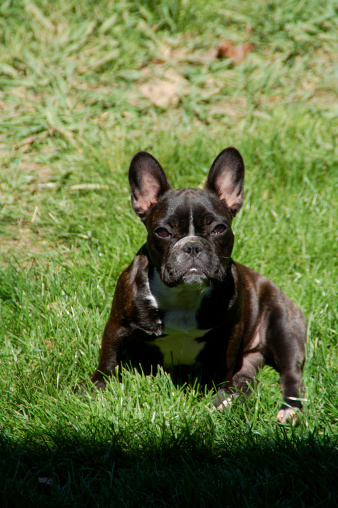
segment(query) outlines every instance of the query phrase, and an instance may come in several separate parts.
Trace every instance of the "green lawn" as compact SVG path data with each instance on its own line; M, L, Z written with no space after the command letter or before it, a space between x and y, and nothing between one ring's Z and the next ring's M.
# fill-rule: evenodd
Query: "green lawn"
M219 0L95 0L2 0L0 7L0 391L0 505L6 507L24 506L205 507L336 506L338 465L337 240L337 67L334 60L337 44L338 14L333 1L262 0L258 2ZM246 164L245 205L233 223L236 236L234 258L273 279L304 311L308 321L307 359L304 370L305 392L304 412L298 426L279 426L275 418L281 401L278 375L271 369L263 369L252 396L220 414L210 408L211 394L202 386L178 387L165 372L150 378L125 370L120 383L113 379L104 394L75 396L72 390L80 382L88 380L97 365L101 337L108 315L117 278L145 240L145 230L131 209L127 176L129 163L136 150L148 150L161 162L173 186L200 186L215 156L229 144L240 149ZM250 41L254 48L240 61L216 58L217 45L230 39L235 47Z

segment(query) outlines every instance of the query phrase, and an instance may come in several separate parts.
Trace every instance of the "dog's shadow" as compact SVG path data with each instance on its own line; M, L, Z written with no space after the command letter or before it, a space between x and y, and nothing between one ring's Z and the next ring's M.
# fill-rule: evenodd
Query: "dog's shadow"
M222 437L214 435L212 424L204 424L204 428L194 432L184 427L169 439L156 442L148 434L141 443L130 439L130 435L141 430L125 426L123 431L111 431L104 437L97 436L94 429L91 437L85 436L74 429L53 437L54 445L34 445L34 437L27 434L25 443L21 444L4 436L0 438L1 463L0 497L3 506L21 506L24 501L26 506L113 506L183 506L237 506L333 506L338 462L338 456L334 441L328 437L320 438L310 433L300 438L279 428L274 435L256 436L249 430L236 435L232 430L228 440L226 428Z

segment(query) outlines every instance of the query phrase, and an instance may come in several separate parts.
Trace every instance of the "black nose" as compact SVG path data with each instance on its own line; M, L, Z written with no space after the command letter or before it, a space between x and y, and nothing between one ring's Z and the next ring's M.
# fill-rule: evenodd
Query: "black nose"
M191 241L191 242L186 243L183 247L183 251L188 254L192 257L197 257L197 256L203 249L203 245L198 242Z

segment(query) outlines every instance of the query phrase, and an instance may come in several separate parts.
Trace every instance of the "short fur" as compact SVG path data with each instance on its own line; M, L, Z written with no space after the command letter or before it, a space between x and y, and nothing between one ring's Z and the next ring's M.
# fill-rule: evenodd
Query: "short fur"
M237 150L230 147L222 151L212 164L204 189L184 189L172 190L160 165L149 153L140 152L132 159L129 175L133 208L148 229L147 243L143 245L129 267L122 272L117 283L110 316L104 331L98 367L91 379L97 388L104 388L107 378L122 363L130 363L135 366L141 365L144 372L154 372L159 364L172 372L187 370L200 378L201 382L218 389L214 402L218 410L227 405L233 396L241 392L250 393L250 388L259 369L269 364L280 373L283 403L277 415L279 421L284 422L293 417L295 409L301 409L300 392L302 385L302 369L305 355L306 323L303 313L274 283L256 272L232 260L231 256L234 240L231 224L243 201L244 169L243 159Z

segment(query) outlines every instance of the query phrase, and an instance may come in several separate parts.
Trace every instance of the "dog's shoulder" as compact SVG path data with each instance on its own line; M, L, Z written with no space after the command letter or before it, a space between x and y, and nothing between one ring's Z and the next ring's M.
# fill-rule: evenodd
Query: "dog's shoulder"
M140 299L150 296L149 281L149 270L151 270L151 264L146 245L143 245L128 267L123 270L119 276L116 287L113 304L118 305L120 307L134 307L133 302Z
M129 266L122 271L118 279L117 286L122 288L127 286L129 290L136 285L139 290L142 285L146 283L148 279L148 273L150 266L150 261L146 244L141 247L132 261Z
M236 262L236 268L242 281L246 303L250 308L265 309L270 312L273 311L276 319L279 315L288 316L289 320L296 318L303 330L306 325L304 314L291 298L286 295L275 283L265 276L246 266Z

